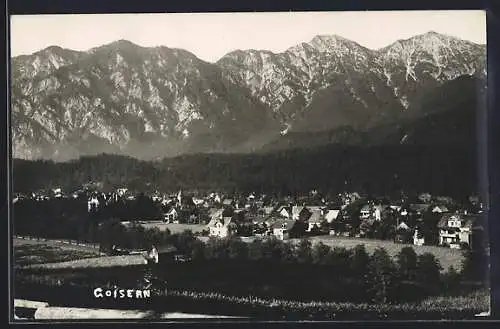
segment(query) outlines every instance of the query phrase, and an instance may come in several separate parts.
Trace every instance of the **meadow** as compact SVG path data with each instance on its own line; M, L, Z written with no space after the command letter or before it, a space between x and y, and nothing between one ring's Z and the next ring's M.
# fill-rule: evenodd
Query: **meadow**
M14 238L13 240L14 260L14 267L28 266L33 265L44 265L92 258L99 257L101 254L98 249L91 246L86 246L60 242L61 241L47 240L34 240Z

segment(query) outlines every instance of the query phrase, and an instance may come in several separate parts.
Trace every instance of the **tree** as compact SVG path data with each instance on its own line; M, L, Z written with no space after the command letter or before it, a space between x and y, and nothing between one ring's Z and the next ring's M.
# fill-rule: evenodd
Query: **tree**
M204 260L205 258L205 243L197 239L192 243L190 253L186 255L190 256L193 261L197 261Z
M321 242L320 242L314 246L312 250L312 262L315 264L323 265L327 264L329 255L331 251L330 247Z
M475 249L473 250L466 250L463 252L464 258L462 262L462 272L461 270L462 279L468 281L473 281L485 283L487 282L488 270L488 257L484 249Z
M405 280L412 281L416 279L417 271L417 255L412 247L403 247L397 257L397 261L398 273L401 279Z
M336 247L328 253L327 265L333 269L333 273L335 277L339 278L348 276L350 272L352 253L351 251L343 247Z
M223 260L229 258L227 245L223 239L219 239L214 237L210 237L205 246L205 259L219 260Z
M298 262L302 264L310 264L312 261L312 242L307 239L301 239L299 243L297 245L295 249L295 257L297 261Z
M357 245L354 249L352 255L351 262L351 268L353 276L359 280L363 280L364 281L367 274L368 269L368 265L370 261L370 257L366 250L365 245Z
M368 277L367 277L369 285L368 293L372 301L378 304L385 304L389 302L393 293L395 278L396 266L385 249L381 248L377 248L371 257L368 267Z
M282 248L281 246L283 242L279 240L276 237L272 236L263 241L262 246L262 257L267 260L275 262L280 262L282 258Z
M461 274L452 266L450 266L447 272L443 275L442 280L444 291L448 292L453 292L455 289L459 287L461 279Z
M416 274L417 280L425 290L428 295L436 294L439 290L440 284L440 272L442 268L439 262L433 254L429 253L426 253L417 257L417 269Z
M230 259L235 260L243 260L247 258L248 256L248 249L247 244L240 239L236 237L232 237L228 239L228 255Z
M248 247L248 256L250 259L255 261L260 260L263 258L263 244L261 239L256 239L250 243Z

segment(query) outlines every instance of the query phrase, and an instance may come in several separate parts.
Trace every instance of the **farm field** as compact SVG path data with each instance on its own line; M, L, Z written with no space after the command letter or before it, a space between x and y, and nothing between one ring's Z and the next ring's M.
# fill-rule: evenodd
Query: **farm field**
M207 229L206 225L196 224L183 224L165 223L161 221L156 221L152 222L141 222L140 225L147 229L152 229L156 227L161 231L165 231L166 229L170 230L171 234L180 233L189 230L191 230L193 233L200 232Z
M99 249L92 246L86 246L66 243L54 240L34 240L14 238L13 240L14 258L14 264L16 267L33 265L65 262L98 257L100 256Z
M71 268L69 269L86 268L92 268L115 267L121 267L145 264L145 261L142 255L137 254L135 255L105 256L101 257L87 258L61 262L53 263L35 264L28 267L33 268L58 269Z
M14 249L14 259L16 267L42 268L49 269L78 268L101 267L117 267L144 264L144 258L140 255L106 256L102 256L97 248L90 246L71 244L57 240L32 240L15 238L13 243Z

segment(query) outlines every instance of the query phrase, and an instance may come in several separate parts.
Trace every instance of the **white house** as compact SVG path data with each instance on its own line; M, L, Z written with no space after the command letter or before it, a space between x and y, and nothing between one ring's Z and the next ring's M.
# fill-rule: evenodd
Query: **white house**
M453 248L459 247L461 243L471 244L472 228L477 218L474 216L463 214L444 214L441 218L438 224L439 232L439 245L448 245Z
M280 216L287 218L291 218L292 216L289 209L285 206L280 206L277 211Z
M419 233L418 230L415 230L413 238L413 244L419 246L420 246L424 245L425 241L424 237L419 237Z
M273 231L273 235L279 239L280 240L285 240L289 238L290 238L290 232L295 224L295 220L280 220L276 222L275 222L272 227Z
M314 209L311 213L311 215L308 220L308 226L307 231L309 232L315 227L320 227L322 220L321 211L316 209Z
M432 208L432 213L445 213L449 211L447 207L443 205L437 205Z
M164 214L164 219L165 221L173 223L173 222L177 221L178 217L178 213L176 209L175 208L171 208L168 212Z
M360 211L360 217L361 219L365 219L369 218L372 214L372 210L370 206L368 205L364 205Z
M207 225L209 229L209 235L212 236L216 237L223 238L230 236L236 233L237 229L237 225L233 222L231 217L224 217L221 219L212 219Z
M116 191L120 197L122 197L127 193L128 189L126 188L118 188Z
M328 223L332 223L333 221L337 219L340 213L340 210L336 209L330 209L332 210L328 210L325 215L325 218Z
M94 209L96 209L99 205L100 204L98 198L96 196L92 196L88 201L87 203L88 205L88 212L89 212Z

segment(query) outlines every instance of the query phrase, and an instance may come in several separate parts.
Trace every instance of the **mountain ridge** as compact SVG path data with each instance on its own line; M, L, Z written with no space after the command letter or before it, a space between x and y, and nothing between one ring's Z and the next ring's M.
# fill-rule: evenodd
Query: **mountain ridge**
M282 53L254 50L238 50L228 53L215 63L205 62L189 51L162 46L142 47L126 40L120 40L82 52L55 47L50 47L32 54L12 57L12 103L13 155L22 158L68 159L101 152L122 153L145 159L189 153L232 152L254 152L278 137L292 131L326 131L344 126L363 131L390 122L396 122L417 104L424 103L423 96L447 82L467 73L485 78L485 46L430 32L397 42L378 50L371 50L340 36L317 36L310 40L291 47ZM410 116L418 116L421 111L415 110Z

